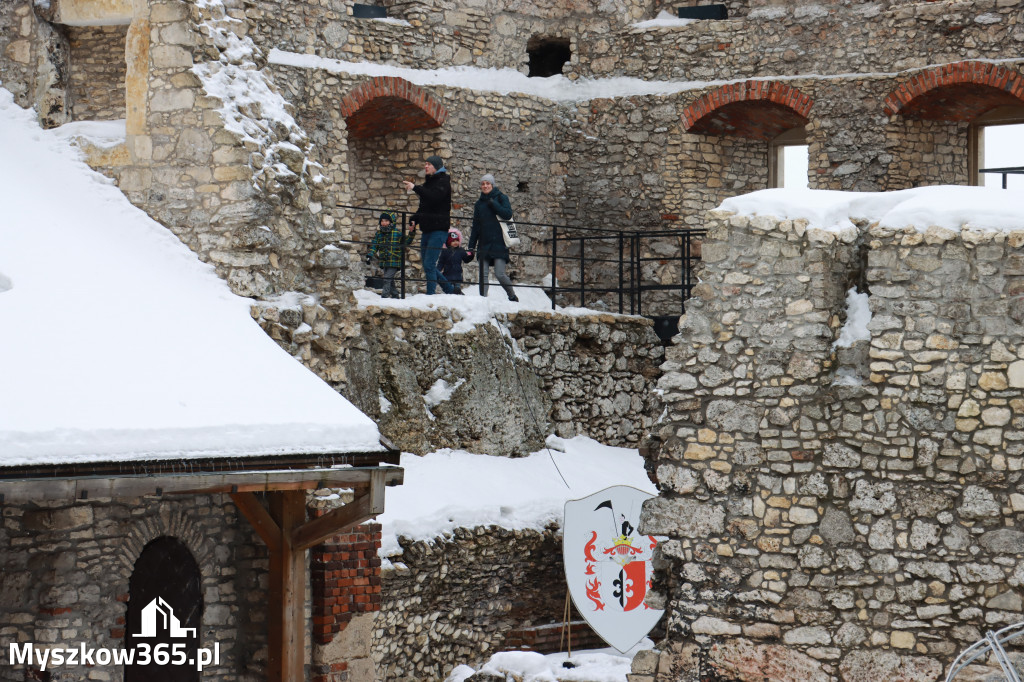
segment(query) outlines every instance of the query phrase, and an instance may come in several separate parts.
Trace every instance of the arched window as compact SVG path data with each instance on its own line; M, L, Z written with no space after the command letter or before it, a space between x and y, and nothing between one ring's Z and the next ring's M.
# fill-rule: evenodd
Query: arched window
M146 545L135 564L129 584L129 595L125 643L125 648L138 651L146 645L151 653L160 644L169 653L183 652L185 660L196 661L200 638L200 629L203 606L200 570L189 549L176 538L165 536L156 539ZM124 682L198 682L200 675L195 665L160 665L152 662L148 665L125 665Z

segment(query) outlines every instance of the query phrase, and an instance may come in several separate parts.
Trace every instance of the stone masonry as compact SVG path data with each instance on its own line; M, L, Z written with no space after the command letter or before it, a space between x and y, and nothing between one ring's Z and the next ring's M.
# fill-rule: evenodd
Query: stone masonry
M351 292L364 284L363 248L375 219L346 205L412 209L399 182L417 176L428 151L450 161L463 226L481 173L494 171L522 221L648 230L670 215L694 228L726 197L766 187L771 139L801 129L809 146L811 188L871 191L941 183L974 183L972 149L977 118L993 108L1024 106L1019 50L1024 12L1018 0L784 2L729 0L730 19L651 29L633 25L675 6L658 1L609 0L591 6L564 0L387 3L392 23L355 19L342 0L102 0L16 0L0 4L0 81L22 106L34 106L44 127L54 127L80 117L116 118L121 99L87 83L119 81L122 64L90 64L90 55L123 52L125 144L91 161L215 269L237 293L255 298L254 315L283 346L364 409L383 413L376 351L400 358L401 341L376 337L380 319L358 310ZM711 675L739 679L931 679L954 652L990 626L1019 617L1019 366L1017 239L983 235L885 234L866 226L838 240L803 229L716 215L704 256L708 266L660 384L671 407L651 464L666 494L650 507L648 523L674 537L663 548L662 592L671 610L668 639L655 668L663 679ZM544 418L558 433L584 432L632 443L654 426L650 361L661 358L643 329L608 322L523 317L504 321L510 337L483 329L472 377L457 374L459 355L446 356L439 378L484 387L484 360L501 357L504 373L531 364L524 390L548 393ZM562 70L570 79L621 76L676 85L629 96L546 98L431 84L413 99L428 119L421 127L368 130L360 116L396 99L413 84L347 73L343 64L291 65L294 55L422 69L462 66L527 68L529 44L550 39L567 41L572 55ZM846 289L857 282L871 294L877 322L870 348L832 356ZM512 261L518 281L540 282L547 234L538 229ZM406 389L397 415L420 407L422 354L411 353L395 367ZM419 336L427 348L450 348L445 321L423 318ZM264 95L274 108L222 95L227 82ZM421 413L412 434L421 444L436 438L436 423ZM832 386L839 369L863 380L862 386ZM366 86L377 93L350 111L344 104ZM520 422L506 437L537 438ZM383 325L396 330L411 323L397 315ZM362 614L349 633L371 631ZM597 407L580 399L596 391Z
M632 680L935 680L958 652L993 629L1022 620L1024 429L1024 313L1019 298L1024 230L999 233L927 227L894 230L861 223L840 233L807 228L806 220L782 221L711 212L701 277L658 381L669 413L652 444L650 465L662 495L646 504L640 530L671 537L659 545L658 600L668 608L667 632L659 658L639 659ZM870 295L871 340L849 349L832 348L845 314L846 289L855 286Z
M363 332L347 339L349 358L345 376L350 386L349 399L378 422L383 434L403 450L421 453L444 447L455 447L488 454L523 455L538 449L549 432L566 438L584 434L609 445L636 446L661 413L660 401L652 387L664 352L648 318L597 314L571 316L533 311L497 315L496 324L468 325L457 312L444 308L429 310L370 306L351 311L343 323ZM312 358L312 348L328 343L332 325L324 308L311 303L292 307L256 305L252 312L266 331L298 358ZM426 396L440 382L450 390L445 400L430 404Z
M114 681L123 679L123 665L100 665L87 670L79 666L58 668L41 675L37 667L12 666L8 659L8 644L32 642L39 646L121 648L124 641L129 585L135 562L146 543L163 536L176 537L189 548L202 574L203 617L200 631L201 647L220 643L221 665L207 668L203 675L218 680L256 681L266 678L266 618L265 591L268 552L226 495L150 499L92 500L66 505L3 505L0 530L0 638L5 643L0 655L0 680L19 682L29 679L71 680L88 679Z
M343 2L133 1L103 3L128 30L125 41L126 145L96 161L135 203L169 227L243 295L269 300L288 295L314 296L338 320L353 306L346 292L363 284L362 248L375 221L372 213L343 208L351 204L411 210L415 203L399 189L401 179L417 177L425 154L436 150L451 166L456 192L456 224L466 225L480 174L494 171L522 221L642 229L663 225L661 216L677 216L676 225L700 227L703 213L730 196L767 186L769 138L787 126L803 129L809 145L811 187L878 191L939 182L970 183L971 121L992 106L1021 105L1024 92L1011 47L1022 39L1020 3L1010 0L858 3L730 3L730 19L652 29L632 25L662 10L660 3L610 3L594 8L545 2L393 5L391 23L355 19ZM499 95L445 85L420 88L446 115L436 127L377 131L375 137L350 137L344 101L372 79L344 72L344 61L366 61L410 68L511 66L525 71L529 38L569 39L572 56L564 71L570 78L616 76L684 82L670 93L553 101L519 94ZM43 5L19 0L0 9L6 32L0 32L0 79L23 105L35 104L47 126L70 120L75 91L69 80L79 66L68 36L85 30L71 0ZM223 75L281 95L281 106L293 119L272 120L249 104L222 100L213 84ZM347 393L347 344L338 336L311 351L310 365ZM528 231L521 253L513 258L513 276L537 284L545 274L546 231ZM281 54L342 60L341 66L289 66ZM710 134L705 129L719 119L742 121L743 136ZM980 71L946 84L936 72L956 62ZM794 97L764 99L758 83L788 88ZM934 100L970 104L937 111L914 103ZM913 101L899 99L915 78L927 83ZM655 280L671 274L665 262L644 275ZM365 108L398 99L386 92L367 101ZM691 117L706 100L708 122ZM559 279L572 283L573 273L565 263Z

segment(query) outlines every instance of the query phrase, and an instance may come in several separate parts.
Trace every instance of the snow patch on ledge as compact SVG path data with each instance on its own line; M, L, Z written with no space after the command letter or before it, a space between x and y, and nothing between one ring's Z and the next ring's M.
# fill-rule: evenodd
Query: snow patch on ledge
M550 299L542 289L522 286L515 287L519 302L510 302L499 284L491 283L486 298L480 296L475 285L464 285L462 295L440 293L430 296L423 294L409 295L404 299L385 299L374 291L363 289L354 292L358 307L362 309L373 307L397 309L437 310L449 316L453 323L450 335L470 332L479 325L492 323L498 314L507 314L524 311L555 312L561 315L580 317L595 315L620 315L594 309L574 307L552 309Z
M126 142L126 121L122 119L113 121L78 121L67 123L45 133L68 144L77 144L79 140L83 140L100 149L110 149Z
M655 19L635 23L630 26L635 29L645 30L656 28L672 28L685 26L697 21L696 19L688 18L680 18L671 14L665 10L661 10Z
M1024 229L1024 205L1018 192L987 187L947 186L934 186L887 192L853 192L801 189L772 189L759 191L727 199L719 206L719 210L750 216L771 216L781 220L807 220L809 228L838 233L855 228L853 221L864 221L884 228L899 229L912 228L922 232L935 227L958 232L964 230L1006 232Z

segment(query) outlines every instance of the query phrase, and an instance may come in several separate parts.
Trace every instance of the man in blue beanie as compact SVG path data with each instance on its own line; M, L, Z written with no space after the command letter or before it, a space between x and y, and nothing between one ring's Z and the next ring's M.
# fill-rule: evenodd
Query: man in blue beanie
M410 219L410 224L418 225L421 231L420 250L426 281L426 294L431 295L436 294L436 288L439 283L445 293L452 293L453 289L437 268L437 262L448 235L451 222L450 217L452 198L451 181L442 159L436 155L427 156L424 167L426 177L422 185L416 185L410 181L404 181L405 190L415 192L419 197L419 205L417 211Z

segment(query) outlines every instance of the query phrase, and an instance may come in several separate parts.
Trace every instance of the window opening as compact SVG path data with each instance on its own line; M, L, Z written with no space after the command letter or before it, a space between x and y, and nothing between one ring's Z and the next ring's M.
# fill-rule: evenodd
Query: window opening
M794 128L779 135L769 145L769 186L775 188L802 189L808 189L809 151L804 128Z
M981 169L1024 167L1024 108L1012 107L1002 107L976 119L974 135L975 144L973 184L989 187L1001 188L1003 180L1002 173L979 173ZM1007 189L1019 192L1024 190L1024 175L1016 174L1007 174Z
M569 39L563 38L543 38L535 37L528 40L527 49L529 60L529 66L528 77L547 77L561 74L564 66L571 58L571 48Z

